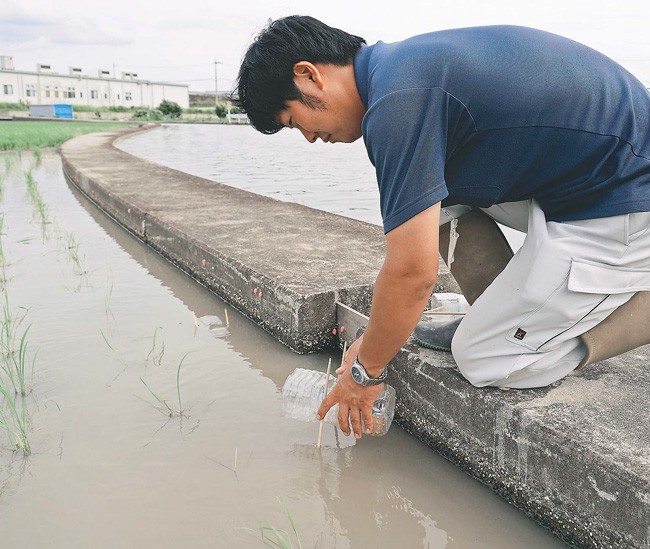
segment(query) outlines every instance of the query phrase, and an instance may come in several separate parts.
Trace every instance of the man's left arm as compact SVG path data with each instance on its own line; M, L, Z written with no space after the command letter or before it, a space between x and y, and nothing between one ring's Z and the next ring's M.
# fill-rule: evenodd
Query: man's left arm
M318 411L318 416L322 418L333 404L339 403L339 423L346 436L350 433L348 418L356 437L360 438L362 429L361 416L368 432L372 423L371 413L374 400L378 396L380 388L376 386L363 387L354 382L349 371L350 365L356 356L371 377L378 377L409 337L418 322L430 296L436 280L438 268L438 234L440 207L439 203L423 211L386 234L387 251L385 259L375 284L369 322L365 334L352 344L344 360L344 366L336 372L340 374L338 383L329 395L325 398Z

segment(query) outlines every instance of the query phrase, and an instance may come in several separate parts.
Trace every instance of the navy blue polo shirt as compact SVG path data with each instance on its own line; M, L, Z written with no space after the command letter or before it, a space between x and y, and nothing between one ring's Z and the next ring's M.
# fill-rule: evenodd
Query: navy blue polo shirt
M379 43L362 47L354 60L355 80L366 110L361 129L369 157L376 170L385 233L438 202L486 207L499 203L535 198L550 221L567 221L611 216L638 211L650 211L650 93L635 77L609 58L577 42L541 30L512 26L489 26L432 32L395 43Z

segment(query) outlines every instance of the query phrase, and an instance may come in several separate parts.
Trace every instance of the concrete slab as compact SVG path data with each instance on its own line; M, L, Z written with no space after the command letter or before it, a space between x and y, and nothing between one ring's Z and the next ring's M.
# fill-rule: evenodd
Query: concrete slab
M399 424L575 547L650 547L650 425L648 409L650 398L650 346L589 367L547 388L523 391L473 388L460 374L450 355L422 349L410 341L392 363L389 381L398 391L396 418ZM111 216L295 350L306 351L337 343L331 332L337 321L334 311L336 299L366 313L373 281L383 258L383 239L379 228L331 214L246 193L139 160L112 147L115 132L80 137L64 145L62 152L66 177ZM448 274L436 291L459 291ZM351 340L356 334L347 329L342 336Z

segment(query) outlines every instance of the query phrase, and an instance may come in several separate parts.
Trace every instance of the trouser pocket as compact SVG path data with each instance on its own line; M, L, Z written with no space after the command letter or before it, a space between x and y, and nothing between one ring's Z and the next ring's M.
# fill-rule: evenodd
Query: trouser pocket
M626 293L650 290L650 269L620 267L597 263L586 260L573 259L568 280L568 289L573 292L590 293L622 294Z

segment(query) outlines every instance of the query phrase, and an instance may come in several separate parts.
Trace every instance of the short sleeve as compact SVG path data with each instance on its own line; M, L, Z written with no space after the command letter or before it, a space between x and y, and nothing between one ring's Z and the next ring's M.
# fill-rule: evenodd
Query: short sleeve
M444 176L447 143L449 98L447 93L439 88L420 88L395 91L386 95L374 103L368 110L363 121L363 136L370 159L375 167L380 196L380 203L384 232L387 233L431 206L441 201L449 195Z

